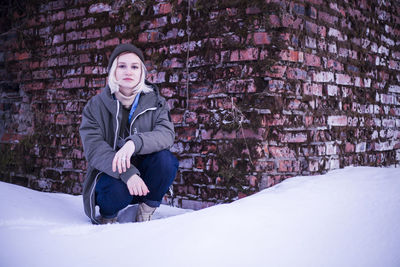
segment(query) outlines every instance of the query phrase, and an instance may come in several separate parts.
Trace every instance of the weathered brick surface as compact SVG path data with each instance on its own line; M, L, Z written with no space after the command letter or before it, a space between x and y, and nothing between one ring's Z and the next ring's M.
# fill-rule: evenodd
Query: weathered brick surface
M0 144L1 148L0 179L41 190L80 193L87 165L78 132L83 107L90 97L100 92L106 81L106 68L109 55L117 44L131 42L143 49L147 59L148 79L157 84L171 107L171 117L176 126L176 142L172 150L181 161L174 188L174 198L168 197L175 205L197 209L217 203L237 199L296 175L312 175L351 165L387 166L398 164L400 159L400 35L399 1L323 1L319 0L285 1L193 1L188 15L188 1L75 1L56 0L13 13L15 17L1 16L0 55Z

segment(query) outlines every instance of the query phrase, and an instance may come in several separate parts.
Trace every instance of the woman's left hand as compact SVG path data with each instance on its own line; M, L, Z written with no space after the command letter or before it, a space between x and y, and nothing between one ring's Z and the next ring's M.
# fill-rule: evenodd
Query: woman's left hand
M116 173L117 168L119 173L126 172L127 168L130 168L130 160L135 150L135 146L132 140L127 141L124 146L116 153L112 162L112 169L114 173L115 171Z

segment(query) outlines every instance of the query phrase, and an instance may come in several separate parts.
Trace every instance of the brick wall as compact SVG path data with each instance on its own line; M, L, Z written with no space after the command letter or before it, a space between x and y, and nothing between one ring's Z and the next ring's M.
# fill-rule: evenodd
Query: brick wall
M116 44L131 42L144 49L150 80L157 84L170 105L177 134L173 151L180 159L180 169L174 185L174 198L165 198L177 206L198 208L243 197L297 175L312 175L351 165L384 166L398 165L400 156L400 1L324 1L320 0L288 1L228 1L184 0L158 1L120 1L59 0L38 4L34 1L25 1L24 5L12 6L10 11L3 11L0 41L0 127L1 149L0 176L2 180L46 191L57 191L80 194L86 166L78 131L83 107L90 97L98 93L105 84L107 60Z

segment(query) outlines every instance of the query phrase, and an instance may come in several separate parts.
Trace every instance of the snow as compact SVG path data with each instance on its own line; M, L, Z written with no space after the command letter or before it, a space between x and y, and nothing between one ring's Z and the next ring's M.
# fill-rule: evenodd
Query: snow
M314 266L367 267L371 266L400 267L400 168L348 167L344 169L332 171L324 175L291 178L275 186L229 204L219 205L197 211L184 210L163 205L157 210L154 221L142 223L127 223L134 215L136 206L129 207L120 213L118 224L97 226L91 224L88 218L83 214L82 197L56 193L44 193L1 182L0 191L0 267L93 266L269 266L310 267Z

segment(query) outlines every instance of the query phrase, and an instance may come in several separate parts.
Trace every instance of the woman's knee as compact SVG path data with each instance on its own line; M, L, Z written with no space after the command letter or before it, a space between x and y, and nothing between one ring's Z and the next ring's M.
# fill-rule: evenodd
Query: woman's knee
M164 150L157 152L150 155L151 159L151 163L150 163L152 167L157 168L162 171L168 173L174 173L178 170L179 164L179 163L176 157L168 150Z

